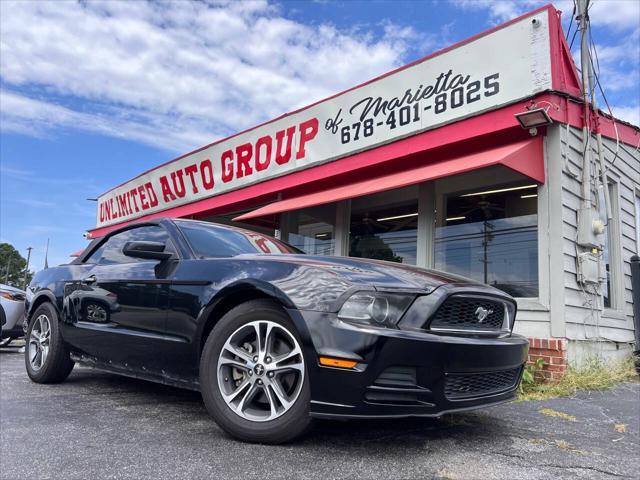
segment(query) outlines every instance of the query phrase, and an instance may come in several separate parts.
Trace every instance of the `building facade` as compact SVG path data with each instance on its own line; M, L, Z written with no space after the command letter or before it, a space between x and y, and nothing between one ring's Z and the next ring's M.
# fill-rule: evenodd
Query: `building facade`
M546 6L437 53L327 99L185 155L133 178L99 197L96 227L87 233L93 239L129 222L161 216L192 218L242 226L279 237L310 254L367 257L448 271L496 286L517 298L519 308L515 331L530 337L532 357L543 356L548 377L560 375L569 363L597 355L612 356L630 352L634 338L630 258L640 250L640 129L589 108L581 99L580 80L563 36L558 12ZM597 132L602 134L603 163L599 163Z

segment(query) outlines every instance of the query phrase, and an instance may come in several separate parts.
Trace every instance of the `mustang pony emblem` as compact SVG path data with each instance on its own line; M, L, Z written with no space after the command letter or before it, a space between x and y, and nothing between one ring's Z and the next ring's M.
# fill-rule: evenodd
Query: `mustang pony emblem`
M487 310L481 306L479 306L474 312L477 319L479 323L483 323L486 318L491 314L494 313L492 309Z

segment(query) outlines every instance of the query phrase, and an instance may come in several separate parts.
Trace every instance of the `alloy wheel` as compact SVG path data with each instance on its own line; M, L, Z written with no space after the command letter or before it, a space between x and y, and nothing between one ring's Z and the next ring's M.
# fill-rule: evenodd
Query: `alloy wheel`
M28 346L29 356L29 361L31 366L34 371L39 371L45 364L49 353L51 334L51 324L49 318L45 315L41 314L36 319L30 333Z
M225 342L218 359L217 369L218 387L226 404L237 415L247 420L260 422L269 421L281 416L293 406L299 395L305 380L305 366L301 348L294 336L283 326L275 322L264 320L250 322L236 330Z
M105 309L100 305L94 304L96 303L92 303L87 305L86 309L87 311L87 320L92 322L103 323L107 321L107 314Z

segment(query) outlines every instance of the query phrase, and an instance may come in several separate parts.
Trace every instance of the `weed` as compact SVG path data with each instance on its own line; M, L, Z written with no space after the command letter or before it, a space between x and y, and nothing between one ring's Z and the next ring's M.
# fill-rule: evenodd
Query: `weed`
M564 375L558 380L544 383L538 379L536 373L542 369L544 363L539 361L535 364L525 367L525 373L520 388L519 400L523 401L532 400L541 400L556 397L571 396L580 391L605 390L623 382L635 381L639 379L634 367L633 359L630 357L622 361L605 362L601 359L592 359L580 367L569 367ZM526 372L530 374L525 381Z
M559 411L554 410L550 408L543 408L539 410L539 413L548 416L560 418L564 420L571 421L576 421L576 417Z

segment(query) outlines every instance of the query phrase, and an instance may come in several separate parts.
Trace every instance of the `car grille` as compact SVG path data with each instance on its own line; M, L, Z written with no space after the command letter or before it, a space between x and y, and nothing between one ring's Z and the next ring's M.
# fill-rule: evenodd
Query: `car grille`
M501 302L479 297L475 297L457 296L453 295L446 300L439 308L431 319L430 328L435 329L462 330L471 330L492 331L503 329L505 311L504 304ZM484 309L488 313L485 318L480 315Z
M450 400L459 400L467 398L479 397L508 391L515 388L520 376L521 367L518 368L489 373L465 374L448 374L445 381L444 393L446 398Z

